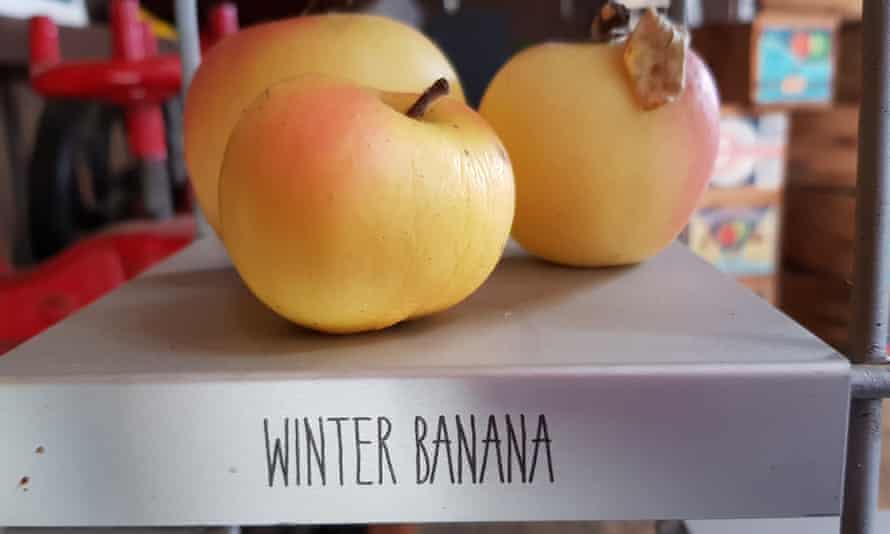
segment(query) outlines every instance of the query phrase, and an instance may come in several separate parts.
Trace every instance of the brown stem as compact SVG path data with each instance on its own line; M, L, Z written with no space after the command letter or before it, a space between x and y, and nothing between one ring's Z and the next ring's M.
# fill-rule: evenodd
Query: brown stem
M448 81L444 78L438 78L430 87L425 90L408 110L405 114L409 117L417 119L421 118L425 113L431 104L441 97L447 95L450 89Z
M620 3L610 0L602 7L600 12L594 20L591 29L591 37L594 42L610 42L625 36L628 32L630 20L630 13L627 7Z

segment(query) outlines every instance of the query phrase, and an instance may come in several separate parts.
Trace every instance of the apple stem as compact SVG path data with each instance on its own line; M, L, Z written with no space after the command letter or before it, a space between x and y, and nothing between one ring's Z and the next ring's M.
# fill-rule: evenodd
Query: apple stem
M447 95L450 89L448 81L444 78L438 78L430 87L425 90L408 110L405 114L409 117L417 119L423 116L431 104L441 97Z
M601 9L600 13L595 18L591 27L591 37L594 42L613 42L621 39L625 37L629 31L630 17L629 9L624 5L615 1L609 0Z

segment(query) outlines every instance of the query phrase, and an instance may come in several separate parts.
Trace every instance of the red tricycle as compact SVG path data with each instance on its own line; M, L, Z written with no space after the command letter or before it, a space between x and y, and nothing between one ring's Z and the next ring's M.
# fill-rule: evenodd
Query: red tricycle
M109 14L112 58L66 62L61 59L58 29L49 17L33 17L29 27L29 80L35 91L47 99L38 127L36 141L27 176L29 245L34 264L23 270L0 267L0 353L34 335L141 272L194 239L195 226L190 214L192 202L183 159L180 98L182 71L178 55L160 53L157 39L140 16L139 0L111 0ZM238 29L236 6L221 2L211 9L201 41L204 50ZM113 138L117 129L122 129L130 162L121 170L114 169L111 160Z

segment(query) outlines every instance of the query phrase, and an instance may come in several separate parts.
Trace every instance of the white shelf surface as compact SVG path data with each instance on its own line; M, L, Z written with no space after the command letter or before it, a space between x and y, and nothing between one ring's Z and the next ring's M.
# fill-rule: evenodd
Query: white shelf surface
M246 291L218 242L209 237L0 359L0 526L118 526L692 518L781 517L831 515L839 513L848 404L849 364L827 345L677 244L639 267L603 270L566 269L530 259L512 246L490 279L475 295L448 312L372 334L338 337L304 331L271 314ZM288 420L288 486L278 466L270 488L268 459ZM324 452L326 477L323 485L317 459ZM472 475L472 443L476 443L476 482ZM307 442L308 421L316 449Z

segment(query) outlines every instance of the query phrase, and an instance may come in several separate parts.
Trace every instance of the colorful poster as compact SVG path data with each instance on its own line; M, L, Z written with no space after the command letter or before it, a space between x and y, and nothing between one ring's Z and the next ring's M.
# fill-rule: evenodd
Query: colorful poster
M785 156L788 134L788 116L784 113L768 113L760 115L730 114L722 116L718 155L711 181L711 187L724 189L728 188L751 187L766 189L780 189L784 181L785 165Z
M775 273L778 237L778 211L774 206L748 208L705 208L700 210L691 218L686 234L687 243L694 252L724 272L737 276L763 276Z
M824 27L812 28L794 28L774 26L764 26L756 43L757 49L755 100L758 104L808 103L826 103L831 102L834 70L832 49L834 45L832 30Z

